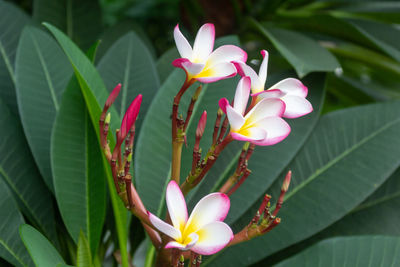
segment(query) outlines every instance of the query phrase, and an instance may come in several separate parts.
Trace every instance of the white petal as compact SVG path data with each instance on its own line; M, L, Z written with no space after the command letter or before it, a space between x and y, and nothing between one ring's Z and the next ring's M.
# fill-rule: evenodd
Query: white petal
M199 30L196 36L193 48L193 52L192 61L195 62L200 62L205 63L212 51L214 46L215 34L215 29L213 24L207 23L202 26Z
M239 113L229 105L227 106L226 107L226 113L228 118L229 124L230 122L231 130L234 131L239 130L245 122L245 120L241 114Z
M207 61L207 65L214 65L219 63L226 62L237 61L246 62L247 58L247 54L245 51L238 47L233 45L223 45L212 52L209 57Z
M195 78L199 81L205 83L209 83L228 78L232 77L236 75L237 71L235 67L232 63L228 63L224 62L225 63L220 63L203 70L202 72L195 76L193 77Z
M264 83L261 82L260 79L255 71L249 66L242 62L234 62L234 63L239 74L240 75L243 77L244 76L249 76L251 80L251 89L253 94L264 90Z
M263 60L260 67L259 72L259 76L258 74L261 83L264 85L266 81L267 75L268 60L269 58L268 52L266 50L262 50L261 53L263 57Z
M231 132L232 137L237 140L242 141L257 141L264 140L266 137L267 139L267 134L265 130L261 128L257 127L251 127L239 132Z
M239 113L243 115L245 111L250 93L251 81L249 77L243 77L239 82L236 89L234 100L233 108Z
M202 198L198 203L197 203L190 216L185 229L184 234L189 234L197 231L207 224L217 221L223 221L227 215L230 207L230 201L227 195L220 193L212 193Z
M283 101L279 99L275 98L268 98L260 100L246 115L245 118L246 124L251 125L262 119L266 117L277 116L282 116L285 110L285 105ZM269 135L268 131L267 134Z
M175 41L178 51L182 58L184 58L191 59L192 55L192 49L188 41L187 40L180 31L179 29L179 25L176 25L175 29L174 30L174 37Z
M313 108L310 102L306 99L302 97L293 95L287 95L282 98L286 105L285 114L284 112L283 117L290 118L295 118L303 116L313 111Z
M304 98L308 95L308 90L306 86L304 86L300 80L292 78L288 78L281 81L270 87L270 89L278 89L289 95L294 95L299 96Z
M256 96L259 98L257 99L270 98L281 98L286 95L286 94L281 91L282 90L276 89L269 89L271 90L266 90L256 94L252 94L252 96Z
M166 191L166 201L170 217L173 224L174 228L178 229L182 232L188 218L187 208L185 200L183 195L177 183L173 180L169 182Z
M229 226L222 222L214 222L206 225L197 232L199 239L195 245L193 246L191 250L201 255L210 255L216 253L222 249L231 241L233 237L233 233Z
M156 228L161 232L176 240L179 240L181 237L181 233L179 230L168 224L163 221L156 216L149 212L148 213L148 214L150 221L153 225Z
M177 248L184 251L191 249L196 243L198 241L199 237L197 234L198 233L191 233L187 238L189 239L184 241L186 244L179 243L175 241L172 241L168 243L167 244L165 247L166 249L171 248Z
M276 143L280 142L288 136L291 130L289 124L280 117L268 117L258 121L255 125L258 127L263 128L267 133L267 137L263 140L251 142L257 145L263 145L263 146L276 144Z

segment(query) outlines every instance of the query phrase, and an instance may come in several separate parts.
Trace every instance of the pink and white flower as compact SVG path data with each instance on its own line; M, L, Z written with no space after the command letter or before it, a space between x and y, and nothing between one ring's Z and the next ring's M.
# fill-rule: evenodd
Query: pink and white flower
M313 108L309 101L305 99L308 93L308 89L300 80L292 78L288 78L281 81L272 86L268 89L264 91L264 88L267 76L268 54L266 50L262 50L261 53L263 57L263 60L260 67L258 75L253 69L244 63L239 61L234 63L241 77L248 76L251 80L251 84L252 96L257 97L257 101L266 98L280 98L285 102L286 108L283 117L290 118L296 118L312 112Z
M266 98L262 99L244 116L250 92L251 85L251 81L249 77L243 77L239 82L235 94L233 108L229 103L229 101L225 98L220 99L219 104L221 108L227 115L230 125L230 134L235 140L248 141L254 144L264 146L273 145L281 141L287 137L291 130L289 125L281 118L285 111L285 104L280 98Z
M247 58L247 53L237 46L231 45L225 45L220 47L213 51L215 36L215 29L213 24L207 23L200 28L197 34L192 48L187 40L180 31L177 24L174 30L174 39L181 58L174 60L172 64L176 67L184 69L188 76L188 80L195 79L204 83L208 83L235 76L237 71L232 61L242 62L246 62Z
M227 195L220 193L212 193L202 198L197 204L189 217L185 200L183 195L178 185L175 181L170 181L167 187L166 194L166 198L167 206L172 223L172 225L166 223L148 211L149 218L154 227L160 231L173 239L164 248L176 248L182 250L191 250L196 253L203 255L208 255L215 254L226 246L233 239L233 233L229 226L223 222L228 213L230 206L230 201Z

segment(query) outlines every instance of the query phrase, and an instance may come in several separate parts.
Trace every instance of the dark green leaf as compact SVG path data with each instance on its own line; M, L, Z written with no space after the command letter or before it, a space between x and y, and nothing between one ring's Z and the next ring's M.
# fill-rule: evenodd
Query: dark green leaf
M157 61L156 67L160 78L160 81L163 83L175 68L172 64L173 59L181 58L180 57L178 50L174 47L165 52Z
M77 78L83 94L91 121L96 134L95 135L99 142L99 130L98 121L100 117L101 108L99 103L104 104L108 96L108 92L103 83L100 76L93 65L87 57L67 36L50 24L45 24L45 25L55 37L66 54L74 68L75 74ZM125 267L128 261L127 248L128 214L122 202L119 198L114 187L114 184L111 172L104 155L102 158L105 169L103 170L107 175L107 179L116 225L123 266ZM110 109L112 119L110 125L111 131L115 130L119 125L118 113L112 106ZM110 138L110 146L112 147L114 143L112 136Z
M288 167L293 173L291 186L286 196L284 205L279 214L283 222L275 229L266 235L231 248L222 253L214 264L226 264L234 262L237 266L246 265L256 261L292 244L311 236L339 219L349 212L368 196L379 185L385 181L394 170L398 167L400 159L400 141L398 137L400 133L400 102L370 105L343 110L329 114L323 117L302 149ZM281 180L277 180L268 191L276 201L280 190ZM254 208L235 226L236 230L249 222L254 212ZM244 253L247 257L241 257Z
M321 46L315 41L304 35L296 32L272 27L268 25L262 25L254 21L257 28L265 37L269 39L276 48L282 55L293 67L296 71L299 77L302 77L311 72L320 71L332 71L341 66L331 53Z
M89 48L96 40L99 36L102 30L101 10L100 8L99 1L95 0L88 0L84 1L74 0L35 0L33 8L33 18L40 23L43 22L48 22L56 26L64 32L76 43L85 50Z
M16 81L17 95L21 120L24 127L25 134L40 171L48 187L54 192L50 162L50 139L55 117L59 109L62 94L72 74L72 69L66 57L61 49L50 35L36 28L30 26L25 28L21 35L20 41L18 47L16 61Z
M389 56L400 62L400 45L399 40L400 30L391 25L386 24L372 21L364 20L349 19L348 22L356 28L370 40L385 53Z
M107 52L102 58L97 66L100 74L105 82L107 88L111 91L118 83L122 83L120 94L114 103L114 105L122 118L126 110L134 98L140 93L144 96L143 97L140 113L139 122L135 125L140 126L142 119L145 115L148 107L156 92L160 86L157 71L151 55L147 48L137 35L133 32L129 32L118 40Z
M20 235L30 255L34 262L37 267L52 267L56 266L60 263L64 263L64 261L58 252L54 247L43 235L30 225L25 224L20 227Z
M16 80L15 76L14 67L15 56L20 35L24 26L30 23L30 18L22 11L9 2L4 1L0 1L0 89L0 96L10 108L13 113L17 115L18 111L15 87Z
M34 163L34 160L28 148L28 145L24 136L22 127L16 117L12 115L6 105L0 100L0 156L0 178L6 182L14 196L22 212L55 243L57 242L55 222L51 195L43 181Z
M339 237L325 240L290 258L276 265L277 267L294 266L352 266L356 267L369 266L397 266L400 262L400 237L370 236L366 236L360 237L352 236L350 237Z
M19 212L16 204L11 193L8 188L6 184L0 179L0 249L0 257L3 258L15 266L24 266L33 266L33 263L30 258L24 246L19 237L19 226L25 222L22 216Z
M97 251L105 215L105 178L106 180L100 149L96 137L96 133L93 128L80 88L76 81L73 81L65 92L56 119L53 132L51 150L55 192L59 208L64 222L72 238L77 244L81 230L88 236L90 247L93 253Z

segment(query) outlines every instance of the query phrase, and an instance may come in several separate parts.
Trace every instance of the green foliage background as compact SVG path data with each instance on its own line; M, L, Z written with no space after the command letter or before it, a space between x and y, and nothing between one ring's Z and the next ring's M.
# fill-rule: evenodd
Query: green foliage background
M151 212L161 214L165 211L163 196L170 169L170 111L173 97L184 80L184 74L170 65L178 55L171 36L176 22L191 42L198 28L207 21L216 25L217 46L227 43L239 45L247 51L256 70L261 58L259 51L266 48L270 54L267 87L288 76L300 78L307 87L315 112L302 118L289 121L293 132L284 142L271 147L258 147L249 163L252 175L231 198L231 208L227 221L236 233L249 222L265 193L271 194L273 203L279 195L281 182L288 169L293 170L293 180L280 213L282 224L267 235L224 250L217 254L203 259L203 266L327 266L400 266L400 219L399 215L400 193L400 3L396 1L229 0L219 1L169 0L32 0L10 1L0 0L0 266L116 266L118 257L122 266L152 266L154 253L137 219L130 216L114 191L111 175L97 140L99 114L109 92L120 81L123 85L120 96L112 109L111 129L116 130L127 106L138 93L144 94L138 123L134 157L134 182L146 206ZM189 171L196 122L205 108L209 120L201 146L207 150L220 97L233 98L237 78L205 85L188 129L188 149L184 148L182 174ZM241 148L240 142L235 142L224 151L207 177L186 199L191 208L203 196L219 187L233 171ZM182 100L181 110L186 110L193 88Z

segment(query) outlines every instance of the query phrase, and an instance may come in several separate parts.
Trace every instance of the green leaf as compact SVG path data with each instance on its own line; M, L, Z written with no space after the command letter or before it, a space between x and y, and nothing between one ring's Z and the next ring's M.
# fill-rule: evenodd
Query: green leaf
M143 122L137 143L135 153L135 169L137 188L140 195L147 209L153 212L160 212L164 203L164 198L154 197L164 195L166 185L169 180L170 171L171 149L171 122L170 115L172 111L172 105L173 99L185 80L185 74L181 69L173 71L161 87L151 103L147 114ZM191 149L191 145L193 141L193 132L197 125L198 119L203 110L206 109L209 113L209 118L208 129L204 136L206 136L215 119L219 98L229 95L233 96L237 83L237 79L228 79L208 85L203 85L202 92L196 104L191 124L189 124L188 149L183 148L184 153L192 153ZM196 82L182 97L179 109L181 114L186 114L187 108L191 97L198 85ZM181 181L184 179L192 157L188 158L183 153L182 162ZM217 46L222 44L231 43L238 43L237 37L227 37L218 41Z
M102 22L101 11L99 1L95 0L88 0L84 1L74 0L35 0L33 7L33 18L40 23L45 21L54 25L65 33L76 43L85 50L89 48L96 40L102 31Z
M57 236L51 195L43 181L34 163L34 160L29 150L28 145L24 136L22 127L16 117L12 115L10 110L0 98L0 156L0 179L4 181L9 187L14 196L21 211L28 217L30 221L44 232L53 242L57 243Z
M348 19L347 21L356 28L370 40L385 53L396 60L400 62L400 48L399 39L400 31L396 28L391 25L372 21L364 20Z
M252 20L257 29L267 38L270 40L275 47L282 55L293 67L296 71L299 77L303 77L311 72L320 71L332 71L341 66L334 56L327 50L321 46L315 41L304 35L296 32L273 27L268 25L262 25Z
M85 235L81 230L79 237L77 251L77 267L92 267L92 258L88 240L86 239Z
M168 50L162 55L158 59L156 65L159 77L160 77L160 81L163 83L175 68L172 64L172 61L175 59L180 58L179 52L178 52L177 48L173 47Z
M360 237L354 236L349 237L339 237L325 240L290 258L276 265L277 267L294 266L352 266L356 267L369 266L397 266L400 262L400 237L374 236L364 236Z
M50 139L55 117L59 109L62 94L72 74L72 69L66 57L58 45L50 35L34 27L28 26L22 32L17 52L16 61L16 84L20 115L21 119L27 139L39 169L48 187L54 192L50 162Z
M2 98L14 114L18 116L18 109L15 88L16 79L15 77L14 66L15 56L20 35L24 26L31 23L30 18L21 10L10 3L5 1L0 1L0 89L0 98Z
M148 49L137 35L133 32L129 32L119 39L107 52L100 61L97 67L106 85L110 92L118 83L122 83L122 87L119 96L114 103L114 105L122 118L126 110L136 95L142 93L143 97L138 124L136 124L138 128L146 113L148 107L155 94L160 86L157 71L152 57Z
M101 153L96 137L96 133L93 127L86 109L86 105L78 84L74 79L65 92L61 103L59 112L56 117L51 144L52 144L51 150L55 192L58 205L64 222L72 238L78 243L79 235L82 230L88 237L90 246L93 254L97 251L105 215L106 203L105 176Z
M18 209L13 197L6 184L0 179L0 218L2 218L0 221L0 257L6 260L15 266L33 266L33 263L30 258L24 246L19 237L19 226L24 223L24 220Z
M52 267L56 266L60 263L65 263L64 261L58 252L54 247L43 235L30 225L25 224L21 226L19 231L23 242L35 264L38 267Z
M62 48L69 59L73 67L84 97L90 118L99 143L99 130L98 121L100 117L101 110L100 103L105 103L108 96L108 92L103 83L100 76L93 65L87 57L68 37L55 27L48 24L44 24L54 36ZM103 154L102 158L103 162L104 170L107 175L107 179L116 225L123 266L127 267L128 261L127 249L128 213L122 202L116 192L111 172L107 162ZM112 119L110 125L113 132L119 125L118 114L112 106L110 109ZM113 137L110 135L110 146L112 147L114 143Z
M400 141L398 137L400 133L400 107L399 102L370 105L333 112L323 117L302 149L288 167L293 173L291 187L286 195L285 202L279 214L283 222L275 229L266 235L231 248L222 253L214 264L226 264L234 262L239 267L259 260L279 250L313 235L342 217L354 208L384 182L399 165L400 161ZM233 227L238 230L252 218L257 204ZM278 197L282 181L278 179L267 192L271 193L275 201Z

